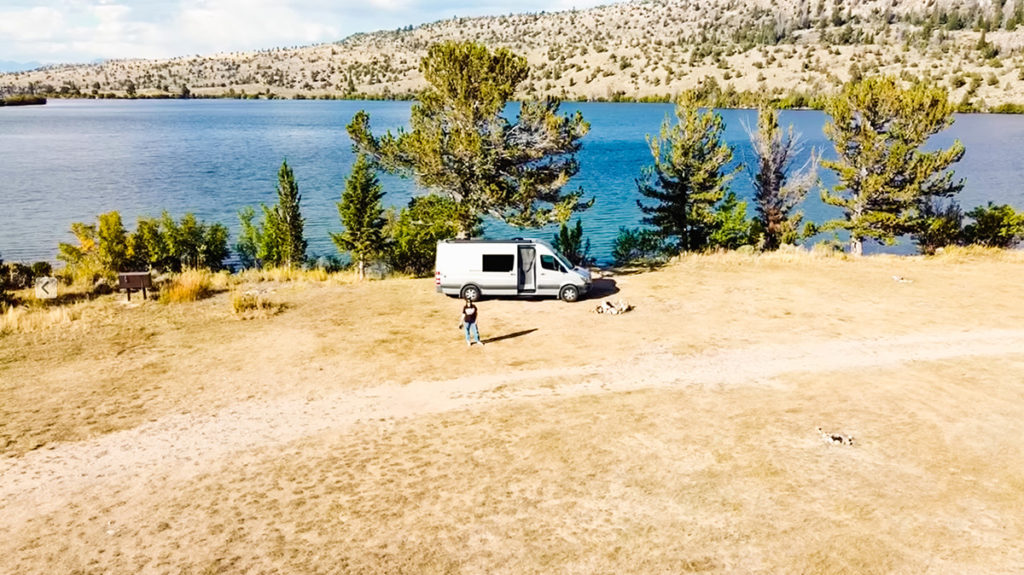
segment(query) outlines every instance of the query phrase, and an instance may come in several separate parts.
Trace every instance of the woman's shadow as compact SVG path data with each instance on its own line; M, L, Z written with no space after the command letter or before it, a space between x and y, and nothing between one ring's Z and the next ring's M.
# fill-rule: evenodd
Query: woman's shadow
M615 280L608 278L598 278L593 281L590 290L587 295L587 299L600 299L619 292ZM487 344L504 340L511 339L527 335L538 330L538 328L532 328L511 333L482 340L483 343Z
M538 328L529 329L507 334L485 339L481 342L487 344L491 343L514 338L527 335L534 332L538 330Z

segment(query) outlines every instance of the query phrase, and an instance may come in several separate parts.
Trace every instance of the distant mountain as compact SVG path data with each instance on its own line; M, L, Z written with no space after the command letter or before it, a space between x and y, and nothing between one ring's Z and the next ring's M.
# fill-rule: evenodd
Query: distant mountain
M32 70L40 67L43 65L38 62L20 62L0 60L0 73L11 72L18 72Z
M894 74L907 79L928 79L945 86L964 110L1011 109L1010 104L1024 104L1024 0L637 0L584 10L471 18L454 18L414 27L356 35L332 44L159 60L119 60L87 65L51 66L37 71L0 75L0 93L30 90L61 96L113 97L138 96L167 97L181 96L317 98L324 97L408 97L424 86L417 65L431 43L447 40L472 40L494 47L503 46L525 56L531 64L531 76L520 88L520 97L556 96L569 100L663 99L697 86L729 103L748 102L764 94L800 106L832 91L852 77L879 73Z

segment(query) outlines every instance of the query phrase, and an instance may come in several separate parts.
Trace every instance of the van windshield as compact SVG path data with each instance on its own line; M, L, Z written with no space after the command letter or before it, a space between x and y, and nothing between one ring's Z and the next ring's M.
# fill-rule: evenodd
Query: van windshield
M574 270L575 266L570 263L567 258L560 253L556 251L554 251L555 256L562 265L566 270Z

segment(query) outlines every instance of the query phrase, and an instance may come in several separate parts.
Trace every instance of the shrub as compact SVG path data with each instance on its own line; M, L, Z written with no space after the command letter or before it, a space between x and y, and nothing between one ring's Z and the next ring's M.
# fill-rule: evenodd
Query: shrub
M738 200L736 193L729 191L722 202L714 208L712 231L708 239L708 248L736 249L742 246L751 244L753 231L752 222L746 217L747 207L746 202Z
M7 290L7 281L6 274L3 272L5 268L2 257L0 257L0 312L5 311L8 306L12 304L12 299Z
M1017 212L1010 205L998 205L988 202L987 206L978 206L965 215L975 220L963 228L964 243L999 248L1012 248L1024 239L1024 213Z
M932 198L922 204L920 221L914 224L915 231L912 235L920 252L927 255L934 255L938 249L959 243L962 233L962 212L958 203L954 200L942 201L938 198Z
M459 233L460 222L470 219L474 222L471 236L478 233L479 219L471 216L466 207L447 197L436 195L427 195L413 198L405 208L398 212L391 208L386 214L385 234L389 239L384 257L385 262L396 272L419 276L429 275L434 268L437 241L453 238Z
M113 282L117 272L133 270L154 270L162 272L179 272L184 268L201 268L217 271L223 268L223 261L229 256L227 227L218 223L204 223L189 212L177 221L164 211L160 219L139 218L135 232L130 233L122 226L120 213L114 211L98 216L98 225L76 222L70 227L77 240L77 244L60 243L57 258L65 262L65 273L72 281L91 284L102 278Z
M1024 105L1016 103L1004 103L990 109L991 113L1004 114L1024 114Z
M656 265L667 261L671 247L659 232L653 229L639 228L630 229L622 227L613 243L612 254L615 265Z
M65 262L64 273L69 282L92 284L99 278L105 275L98 253L98 242L96 226L75 221L71 226L71 231L77 241L77 245L59 242L57 259Z
M575 227L571 228L564 222L561 224L559 232L554 238L553 245L558 251L568 258L573 265L580 266L587 266L593 264L593 259L589 256L590 246L590 239L583 240L583 232L581 220L577 219Z
M47 277L53 274L52 266L49 262L41 261L33 263L31 267L33 278Z
M124 227L119 212L114 211L99 215L97 235L98 243L98 257L103 269L112 272L127 271L125 267L128 259L129 252L127 232Z
M223 261L229 254L227 229L223 224L215 223L208 224L195 218L194 214L186 213L179 222L175 222L168 213L164 212L160 220L158 234L154 240L160 242L166 249L166 256L161 263L167 266L165 271L180 271L187 268L205 269L216 271L223 269Z
M273 301L263 292L254 290L249 290L245 291L237 291L233 292L231 298L232 310L237 315L243 316L243 319L263 316L264 317L274 314L281 310L281 305Z
M4 265L0 262L0 271L3 275L3 281L8 289L14 290L25 289L33 286L35 276L30 266L16 262L12 262Z
M42 105L47 103L47 99L42 96L26 94L20 94L18 95L11 95L4 98L0 98L0 106L4 105L8 106L31 105Z

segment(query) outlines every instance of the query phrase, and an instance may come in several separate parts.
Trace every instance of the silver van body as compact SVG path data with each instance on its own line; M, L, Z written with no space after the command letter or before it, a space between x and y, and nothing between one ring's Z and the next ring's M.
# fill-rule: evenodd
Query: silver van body
M446 240L438 242L435 269L436 290L451 296L476 298L483 296L553 296L568 301L576 301L585 295L591 288L591 275L589 270L574 266L550 244L544 240L519 238L511 240Z

